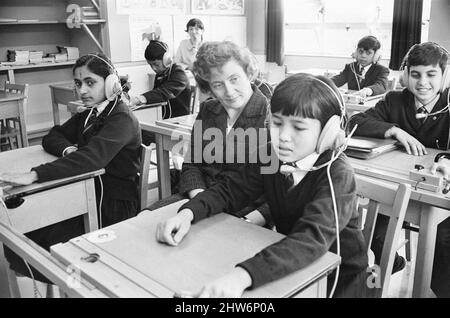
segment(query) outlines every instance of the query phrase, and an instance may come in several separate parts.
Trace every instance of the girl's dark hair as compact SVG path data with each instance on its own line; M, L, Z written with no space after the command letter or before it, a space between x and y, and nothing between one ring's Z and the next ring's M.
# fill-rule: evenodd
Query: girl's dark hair
M299 73L288 77L284 80L276 87L271 100L271 113L280 113L285 116L297 116L319 120L322 128L333 115L341 116L341 109L340 102L343 103L343 101L339 91L335 84L329 79L323 76L315 76L308 74ZM329 90L332 89L336 94Z
M431 42L425 42L423 43L414 45L409 52L405 57L405 62L408 69L412 66L417 66L422 65L426 66L431 65L439 65L443 73L445 71L448 61L449 57L447 52L442 47L435 43Z
M73 67L73 74L75 74L75 70L80 67L85 66L93 73L106 79L107 76L116 72L113 68L112 63L107 56L101 53L93 53L82 56L78 59L76 61Z

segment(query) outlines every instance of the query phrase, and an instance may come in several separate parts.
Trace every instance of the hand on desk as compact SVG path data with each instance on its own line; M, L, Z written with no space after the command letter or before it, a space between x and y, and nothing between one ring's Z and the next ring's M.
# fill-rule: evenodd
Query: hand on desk
M245 289L251 286L252 282L251 276L249 274L246 270L240 267L235 267L230 273L219 278L205 285L202 289L195 297L202 298L236 298L241 297Z
M177 215L162 222L157 225L156 234L156 238L159 242L167 244L171 246L177 246L181 242L185 235L189 232L192 220L193 220L193 215L192 211L188 209L185 209L180 211Z
M368 88L365 88L361 89L362 90L356 92L355 94L360 96L364 98L365 98L372 95L373 93L372 89Z
M393 138L399 141L405 148L408 154L418 156L426 155L427 151L424 145L422 144L415 138L403 130L395 126L387 130L385 134L385 138Z
M0 174L0 180L8 182L13 184L20 185L29 185L38 180L38 176L36 172L34 171L30 171L32 172L22 173L6 173Z

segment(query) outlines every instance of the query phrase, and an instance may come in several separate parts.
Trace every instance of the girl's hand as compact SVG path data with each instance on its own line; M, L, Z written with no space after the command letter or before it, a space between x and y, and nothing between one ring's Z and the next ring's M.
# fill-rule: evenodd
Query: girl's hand
M30 171L32 172L22 173L4 173L0 175L0 180L12 183L12 184L23 185L29 185L38 180L38 176L36 172L34 171Z
M399 141L405 148L408 154L418 156L426 155L427 151L424 145L415 138L403 130L397 127L393 127L385 132L385 138L393 138Z
M159 223L156 230L156 238L159 242L167 244L171 246L177 246L188 232L190 228L193 217L193 212L188 209L184 209L175 216L169 219Z
M251 286L252 282L251 276L249 274L246 270L240 267L235 267L232 272L204 286L197 296L197 297L202 298L236 298L241 297L245 289Z

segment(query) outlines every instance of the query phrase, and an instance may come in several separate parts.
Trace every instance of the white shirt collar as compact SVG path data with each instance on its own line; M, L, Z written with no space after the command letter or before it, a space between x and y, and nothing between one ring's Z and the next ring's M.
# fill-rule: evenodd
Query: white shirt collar
M367 72L370 68L372 66L372 62L371 64L369 64L364 67L363 67L360 65L361 70L362 74L368 73Z
M298 161L294 163L297 166L298 170L296 170L292 173L294 182L294 186L296 186L306 175L312 167L313 167L319 156L320 155L316 152L313 153Z
M416 110L418 110L422 107L424 106L428 113L431 113L435 105L438 101L440 97L440 94L437 94L434 99L430 102L428 104L424 105L415 97L415 102Z

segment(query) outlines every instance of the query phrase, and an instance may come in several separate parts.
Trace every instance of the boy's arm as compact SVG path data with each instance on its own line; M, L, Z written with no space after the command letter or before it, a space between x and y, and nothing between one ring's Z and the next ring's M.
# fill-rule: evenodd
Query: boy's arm
M381 67L380 71L377 74L377 75L373 84L369 86L366 86L366 88L370 88L373 92L372 95L378 95L383 94L386 92L388 84L388 77L390 72L388 68L385 67L380 65Z
M335 84L338 87L340 87L347 83L348 79L349 66L347 64L344 69L339 74L332 77L331 79Z
M374 138L384 139L386 131L396 125L390 122L390 107L394 107L389 102L389 93L385 98L381 100L373 107L369 109L362 113L358 113L351 117L349 126L351 131L356 124L359 126L356 130L355 133L356 136L375 137Z
M171 99L175 98L185 90L190 84L185 71L175 65L174 64L174 69L168 77L169 78L165 81L158 87L146 93L142 94L145 98L147 103L154 103L167 101Z

